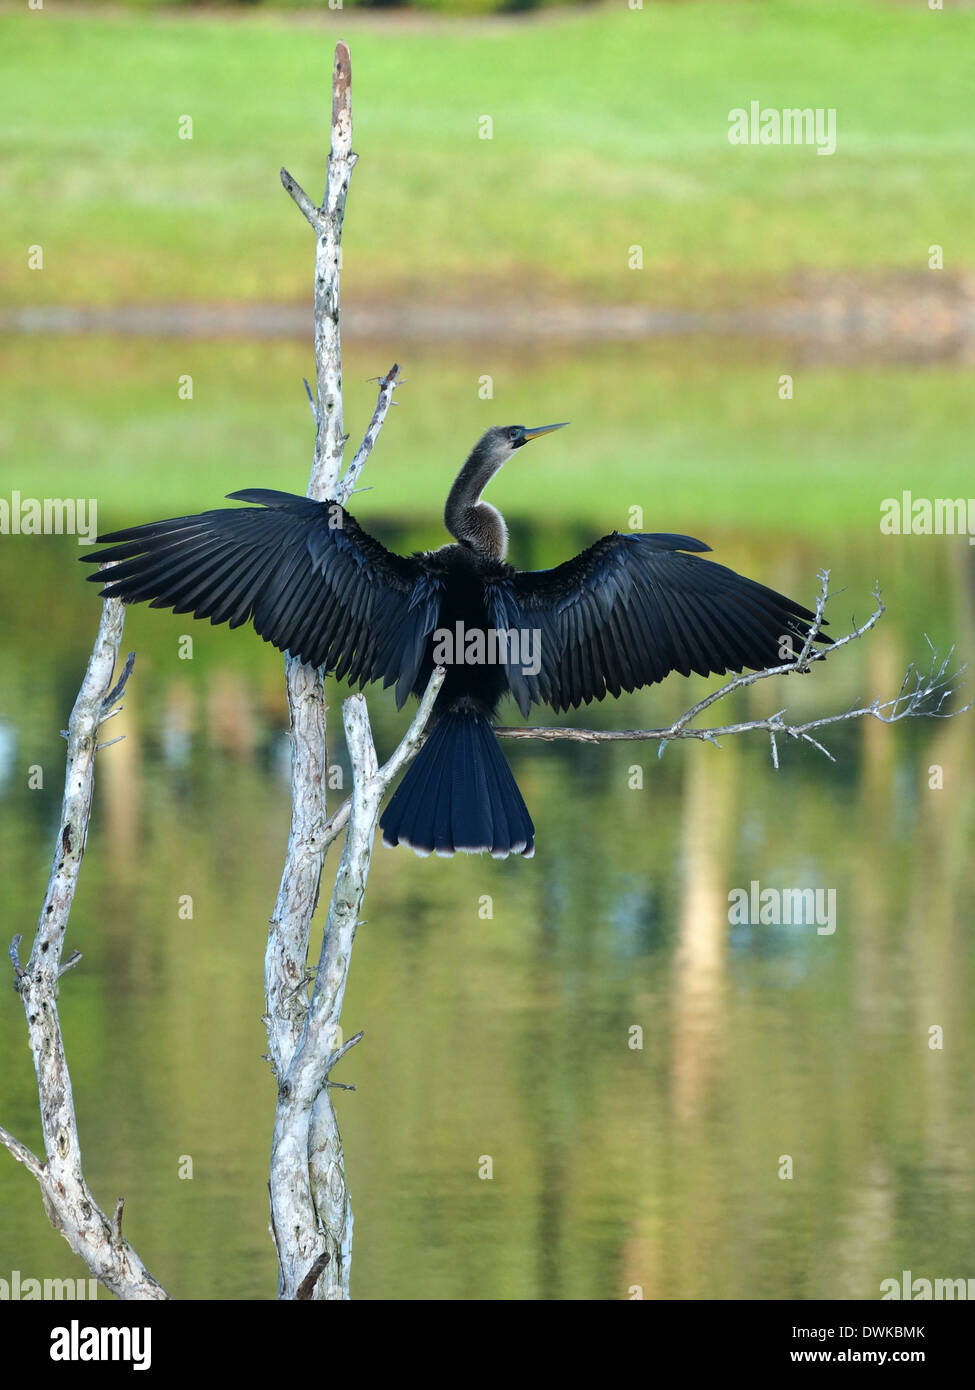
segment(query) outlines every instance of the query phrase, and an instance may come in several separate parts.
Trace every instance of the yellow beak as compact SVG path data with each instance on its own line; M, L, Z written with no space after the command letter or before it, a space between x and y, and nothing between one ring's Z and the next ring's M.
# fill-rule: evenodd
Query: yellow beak
M558 429L565 427L570 422L562 422L541 427L537 427L525 430L525 440L526 442Z

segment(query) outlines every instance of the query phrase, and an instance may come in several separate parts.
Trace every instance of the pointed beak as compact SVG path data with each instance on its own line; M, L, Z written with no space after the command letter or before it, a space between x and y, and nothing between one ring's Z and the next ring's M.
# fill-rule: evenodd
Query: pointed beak
M540 427L531 428L525 430L525 443L553 431L565 427L569 422L563 422Z

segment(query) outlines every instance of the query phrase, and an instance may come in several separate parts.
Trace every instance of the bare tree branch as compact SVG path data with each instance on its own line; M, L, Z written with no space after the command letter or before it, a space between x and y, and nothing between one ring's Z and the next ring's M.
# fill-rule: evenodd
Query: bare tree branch
M75 949L67 959L61 965L59 971L59 978L79 964L83 958L82 954L79 950ZM100 751L105 745L99 745L96 751Z
M106 696L102 704L101 717L101 723L119 711L110 709L123 695L134 667L136 653L132 651L128 655L120 677L116 684Z
M397 774L414 758L425 740L430 715L445 674L441 667L433 675L412 722L397 748L380 770L379 775L388 787ZM347 825L353 802L349 796L326 822L321 831L321 838L313 843L326 850Z
M313 201L286 169L282 168L279 173L283 185L317 234L321 232L323 227L322 211ZM313 413L315 408L313 403Z
M407 733L385 766L378 767L364 696L358 694L344 701L343 715L353 775L353 794L343 824L350 822L335 881L310 1003L302 989L297 992L304 1004L302 1032L287 1067L278 1072L279 1091L271 1158L272 1232L275 1236L281 1274L280 1297L294 1299L309 1264L329 1252L328 1278L316 1284L310 1297L347 1298L352 1236L352 1214L345 1181L341 1139L327 1084L330 1071L362 1034L335 1048L352 948L370 864L375 828L382 800L392 779L419 748L446 671L436 668ZM306 846L307 852L322 854L327 846L323 835ZM291 1240L282 1240L281 1230L288 1230Z
M44 1166L34 1153L0 1125L0 1142L9 1150L11 1154L29 1170L43 1187L46 1180L46 1175Z
M15 975L15 981L23 977L24 972L19 959L19 947L22 940L22 935L18 933L12 939L8 949L8 953ZM15 988L19 988L19 985L15 984Z
M868 704L857 704L847 710L800 723L786 723L784 708L764 718L705 728L691 727L691 722L704 711L736 691L777 675L806 672L813 661L825 660L872 629L886 611L878 589L873 590L876 606L869 618L825 648L813 648L816 634L820 631L829 594L828 570L819 574L821 586L814 620L801 652L792 660L771 668L737 676L699 701L666 728L603 731L579 728L551 726L496 727L497 735L508 738L597 743L629 741L659 741L661 756L668 742L679 739L696 739L716 744L721 737L761 731L769 734L773 767L779 768L777 734L808 742L832 761L836 761L810 731L859 718L873 717L888 725L912 717L949 717L971 709L971 703L951 712L943 710L947 700L958 691L958 682L968 665L949 673L953 647L944 657L928 643L932 659L925 675L914 663L909 666L897 694L885 701L878 697ZM336 812L326 829L339 817Z
M324 970L329 934L350 944L358 914L353 914L351 935L333 897L309 1012L306 971L312 918L318 902L325 851L336 835L327 833L326 802L327 770L325 693L321 673L288 657L285 662L292 745L292 816L287 855L269 932L265 968L269 1056L279 1087L271 1161L271 1231L279 1260L279 1297L336 1298L348 1298L352 1216L344 1181L341 1141L327 1087L348 963L347 953ZM397 365L382 379L373 418L344 478L339 482L344 446L340 320L341 239L346 199L356 156L352 151L351 66L346 44L335 47L331 134L326 193L319 208L284 169L283 184L316 234L314 297L316 388L314 396L306 384L317 429L308 496L321 500L347 500L377 439L399 381ZM316 1267L328 1277L307 1282Z
M124 1197L118 1197L114 1211L112 1224L113 1232L113 1242L117 1248L121 1246L122 1240L122 1220L124 1208Z
M321 208L317 207L286 170L281 171L282 182L316 233L314 308L316 383L315 413L317 432L308 495L319 500L335 498L345 442L343 415L340 309L341 240L348 186L357 157L352 151L351 86L351 65L348 47L340 41L335 47L331 136L326 192Z
M292 746L291 779L292 814L287 854L269 932L265 959L266 1023L271 1063L279 1084L270 1180L271 1230L279 1261L279 1297L291 1299L321 1252L308 1166L321 1160L309 1151L309 1118L284 1111L280 1092L304 1027L308 1004L305 982L311 923L319 895L325 848L316 843L326 816L327 759L325 694L322 673L287 656L285 666ZM335 49L331 135L325 196L319 209L285 169L280 173L284 185L316 233L314 296L316 395L309 394L316 430L308 496L321 500L335 497L346 438L343 423L339 285L341 237L345 203L355 157L351 150L350 62L348 48L340 42ZM347 1296L347 1272L339 1271L339 1297Z
M326 1075L328 1075L337 1064L346 1054L353 1047L362 1039L365 1034L360 1030L335 1051L328 1060L326 1067Z
M352 493L356 482L374 446L393 400L393 393L400 382L398 378L399 368L395 362L389 372L380 379L377 403L371 420L364 437L349 467L338 488L337 500L344 504Z
M118 683L112 687L124 622L124 609L120 600L105 600L92 653L69 720L66 773L61 819L50 877L28 964L20 968L18 936L11 942L10 955L27 1020L29 1040L35 1066L46 1158L44 1163L5 1130L0 1130L0 1141L38 1180L49 1219L98 1279L121 1299L163 1300L169 1297L121 1235L119 1206L113 1223L97 1204L84 1178L71 1081L58 1015L59 978L81 959L76 951L62 964L62 947L87 839L93 788L98 729L113 702L121 695L133 665L134 654L130 654Z

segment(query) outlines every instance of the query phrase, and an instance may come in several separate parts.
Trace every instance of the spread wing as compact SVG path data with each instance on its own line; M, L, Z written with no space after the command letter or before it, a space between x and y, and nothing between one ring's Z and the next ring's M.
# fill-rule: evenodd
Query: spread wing
M142 525L98 537L113 547L81 557L88 562L113 562L113 569L87 577L102 586L101 595L168 609L236 627L250 620L263 639L303 661L360 684L381 679L387 687L395 681L397 705L402 706L416 679L428 636L435 627L441 599L441 582L414 559L396 556L367 534L341 505L270 490L251 489L229 494L231 499L259 504L254 507L218 510Z
M532 702L549 704L557 711L661 681L671 672L709 674L782 665L784 638L800 651L814 613L790 599L723 566L684 552L710 550L704 543L682 535L613 533L562 565L547 571L524 572L486 584L491 617L497 628L535 631L538 673L508 662L508 683L525 716ZM824 633L816 641L831 642Z

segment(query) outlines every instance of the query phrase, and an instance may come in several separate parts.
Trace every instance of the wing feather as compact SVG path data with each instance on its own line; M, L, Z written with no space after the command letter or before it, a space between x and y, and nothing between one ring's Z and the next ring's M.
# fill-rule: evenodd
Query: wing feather
M498 627L536 629L541 667L535 677L509 665L508 683L525 716L531 703L548 703L558 711L661 681L668 673L722 674L781 665L780 646L785 635L804 642L814 613L786 596L695 554L710 549L702 542L684 535L612 533L564 564L547 571L523 572L485 582L489 608ZM818 633L816 641L830 643L826 633Z
M395 555L367 534L341 505L270 490L254 489L231 494L229 498L255 504L144 524L98 537L111 547L82 557L86 561L113 566L88 577L101 585L101 596L165 607L236 627L250 620L264 639L308 664L321 665L361 685L376 680L396 685L397 702L402 706L417 678L429 634L435 628L442 595L442 579L414 558Z

